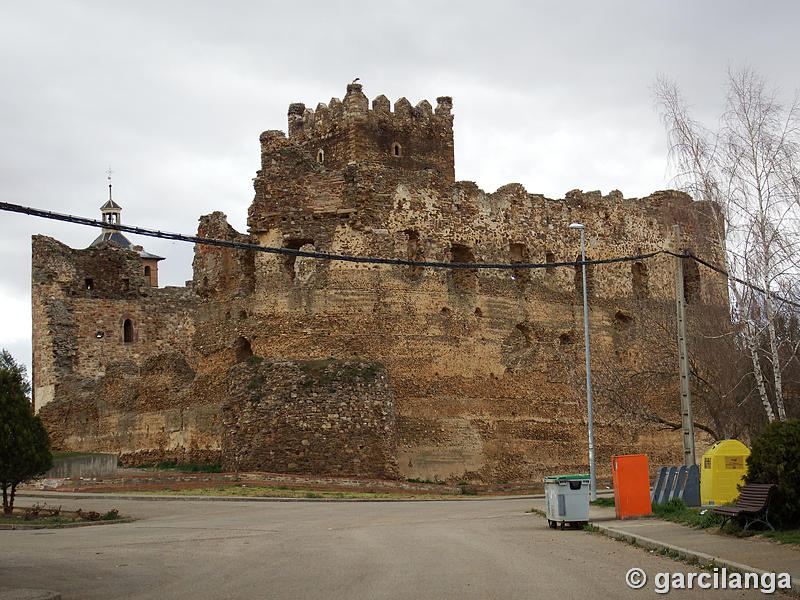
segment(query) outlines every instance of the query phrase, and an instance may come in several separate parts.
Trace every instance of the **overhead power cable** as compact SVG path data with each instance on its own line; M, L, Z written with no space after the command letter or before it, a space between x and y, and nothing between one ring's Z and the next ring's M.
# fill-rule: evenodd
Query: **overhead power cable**
M739 278L729 275L726 271L707 262L689 252L680 254L667 250L661 250L635 255L605 259L536 263L478 263L419 261L405 259L346 255L286 248L278 248L246 243L174 233L115 223L108 223L94 219L59 213L10 203L0 202L0 210L19 213L54 220L126 232L149 237L258 252L333 261L373 264L383 264L418 267L456 269L534 269L618 263L646 260L662 254L686 260L693 260L731 280L746 286L762 294L767 294L764 289ZM800 304L771 292L772 297L800 309Z
M396 258L370 257L337 254L286 248L278 248L240 242L166 232L127 225L110 223L78 216L64 214L8 203L0 202L0 210L20 213L55 220L101 228L127 232L150 237L245 250L325 260L361 263L456 269L531 269L616 263L648 259L668 251L662 250L631 256L606 259L537 263L475 263L453 262L419 261Z
M722 269L713 265L689 252L685 256L692 259L706 267L724 276L731 281L738 283L764 295L768 294L765 289L740 278L730 275ZM785 298L773 292L770 292L770 296L778 300L796 308L800 308L800 303Z

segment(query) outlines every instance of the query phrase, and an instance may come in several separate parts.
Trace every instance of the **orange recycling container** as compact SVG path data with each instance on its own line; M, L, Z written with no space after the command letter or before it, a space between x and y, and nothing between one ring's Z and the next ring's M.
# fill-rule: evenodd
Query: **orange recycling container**
M617 519L622 519L633 516L646 515L652 512L650 492L649 470L647 456L643 454L612 456L612 476Z

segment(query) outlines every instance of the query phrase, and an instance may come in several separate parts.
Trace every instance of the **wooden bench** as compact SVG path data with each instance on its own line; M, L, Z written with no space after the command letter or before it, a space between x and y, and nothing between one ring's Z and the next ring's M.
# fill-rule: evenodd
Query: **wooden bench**
M725 517L720 528L730 519L741 517L745 518L745 532L751 524L759 522L764 524L774 531L773 527L768 520L769 505L777 487L775 484L747 484L742 487L735 506L725 507L713 507L712 511Z

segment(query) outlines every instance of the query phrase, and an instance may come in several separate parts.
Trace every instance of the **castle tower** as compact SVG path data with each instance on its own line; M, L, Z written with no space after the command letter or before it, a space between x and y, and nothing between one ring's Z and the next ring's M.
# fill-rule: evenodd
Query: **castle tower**
M158 262L165 258L146 252L142 246L132 244L123 233L111 226L121 225L121 217L122 207L112 199L112 185L109 180L109 198L100 208L104 225L101 233L88 247L95 247L105 242L109 242L138 253L142 260L144 277L150 287L158 287Z
M289 140L307 151L319 163L330 169L344 169L350 163L365 164L379 168L389 168L407 172L426 170L434 171L450 183L454 183L454 162L452 98L447 96L438 97L435 111L427 100L423 100L413 107L406 98L397 99L392 112L390 102L385 95L379 95L372 102L372 109L360 83L350 83L342 101L332 97L329 104L320 103L315 110L309 109L302 103L291 103L288 110L288 124Z
M374 199L391 192L399 182L419 181L423 185L443 190L455 183L452 100L449 96L438 97L435 110L426 99L413 106L406 98L399 98L392 107L388 98L381 94L370 103L359 82L348 84L344 99L332 98L328 104L321 103L313 110L300 103L290 103L288 110L288 138L282 131L272 130L261 133L261 167L254 181L256 195L248 217L249 231L257 236L288 223L279 219L291 211L296 231L290 232L295 244L305 239L320 241L326 234L318 234L301 224L308 219L341 221L352 215L365 220L374 206Z

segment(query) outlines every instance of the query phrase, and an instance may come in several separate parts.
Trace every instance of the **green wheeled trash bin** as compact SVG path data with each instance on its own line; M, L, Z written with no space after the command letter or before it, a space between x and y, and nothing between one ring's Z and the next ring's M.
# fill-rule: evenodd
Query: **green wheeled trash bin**
M554 529L559 526L563 530L566 524L575 527L581 527L589 522L589 498L590 476L582 474L573 475L556 475L543 478L546 501L546 516L549 526Z

